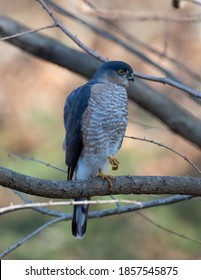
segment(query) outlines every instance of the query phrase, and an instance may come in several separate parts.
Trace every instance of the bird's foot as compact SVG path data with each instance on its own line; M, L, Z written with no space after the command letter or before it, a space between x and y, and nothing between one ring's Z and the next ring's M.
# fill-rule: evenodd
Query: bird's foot
M114 177L113 176L104 174L102 171L99 171L98 176L99 177L103 180L106 180L108 182L110 190L111 188L112 190L112 184L111 180L114 180Z
M120 163L115 157L111 156L108 157L110 163L112 166L112 170L118 170L118 167Z

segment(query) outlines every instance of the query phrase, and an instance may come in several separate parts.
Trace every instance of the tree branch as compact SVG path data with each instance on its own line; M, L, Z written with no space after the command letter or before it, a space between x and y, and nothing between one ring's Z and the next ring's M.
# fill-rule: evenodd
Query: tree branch
M78 39L77 36L73 35L58 19L52 12L48 6L45 1L41 0L37 0L42 6L44 9L49 15L53 20L58 27L72 40L82 49L87 53L93 57L95 57L97 59L103 61L101 62L106 62L109 60L105 58L100 56L99 54L92 50L90 48L83 44L83 42Z
M157 69L163 73L166 76L176 81L179 78L174 75L168 70L162 66L157 63L152 59L146 55L141 51L135 48L128 43L124 40L123 41L120 37L113 34L112 33L102 29L98 26L97 27L94 23L92 24L85 20L80 18L68 11L64 9L57 4L49 0L45 1L56 11L65 16L72 18L72 19L77 21L88 28L101 37L113 42L124 48L128 51L136 56L146 63ZM104 21L108 24L112 25L113 28L114 26L114 22L109 20L104 19ZM117 33L120 34L119 29L116 29Z
M92 8L92 5L88 5L85 1L79 1L77 4L77 1L73 1L74 6L76 7L78 11L83 13L87 15L99 17L108 19L112 20L137 21L162 21L183 22L199 22L201 18L201 14L185 14L181 16L180 14L174 15L169 14L165 14L161 11L155 12L151 14L151 12L150 11L140 12L136 12L125 10L126 11L118 10L112 10L100 9ZM194 2L198 2L200 1L196 1Z
M134 72L134 76L137 77L147 80L154 81L159 83L166 84L170 85L187 93L192 96L197 98L201 98L201 93L197 91L196 91L189 87L179 82L173 80L169 78L163 77L158 77L147 75L142 74L135 71Z
M58 217L60 218L56 218L46 223L32 232L22 239L16 243L11 246L6 250L0 254L0 259L1 259L14 250L26 242L31 238L38 234L39 233L43 230L52 225L61 221L65 219L64 217Z
M74 198L98 196L102 196L114 194L182 194L200 196L201 194L201 178L184 177L158 176L121 176L117 177L112 181L113 187L110 189L107 182L103 181L99 178L96 178L90 181L65 181L45 180L21 174L6 168L0 167L0 184L4 187L20 191L25 193L44 197L65 199L69 198L74 199Z
M99 218L113 215L126 213L135 211L139 210L156 206L166 205L175 203L180 202L185 200L189 200L193 198L193 196L187 195L177 195L175 196L174 196L143 202L141 204L137 204L126 206L120 206L115 208L98 211L90 212L88 216L89 219L95 218ZM0 254L0 258L4 257L15 249L20 246L34 236L49 226L55 223L60 222L64 220L68 220L72 219L72 214L68 214L58 213L54 216L57 216L57 218L45 224L34 231L16 243ZM195 242L197 241L195 240L190 239ZM35 207L34 210L38 210Z
M129 90L129 98L148 111L157 117L168 126L171 130L194 143L199 147L201 147L201 121L178 105L169 98L161 94L137 79L136 80ZM15 38L9 39L8 42L15 45L23 50L28 52L31 54L66 68L87 78L91 78L95 71L100 66L100 62L85 53L73 49L66 46L51 38L34 33ZM0 17L0 36L7 36L30 30L10 19L5 17Z

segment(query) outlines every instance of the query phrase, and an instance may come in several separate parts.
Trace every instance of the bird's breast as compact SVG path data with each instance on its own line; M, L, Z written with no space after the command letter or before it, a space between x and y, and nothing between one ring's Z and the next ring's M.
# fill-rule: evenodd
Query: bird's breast
M84 113L82 118L81 127L84 147L82 152L89 155L97 155L105 157L116 154L120 147L124 136L127 125L128 119L128 106L127 93L125 88L117 85L109 84L106 86L101 84L97 84L92 87L92 90L89 102L87 108Z

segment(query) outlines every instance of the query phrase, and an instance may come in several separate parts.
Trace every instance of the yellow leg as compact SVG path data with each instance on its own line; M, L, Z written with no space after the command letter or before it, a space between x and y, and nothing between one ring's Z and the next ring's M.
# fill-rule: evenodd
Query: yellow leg
M119 163L120 163L115 157L111 156L108 157L110 163L112 166L112 170L118 170Z
M104 174L101 170L100 170L98 174L98 175L102 180L106 180L108 182L110 190L111 188L112 190L112 184L111 180L115 179L114 178L113 176Z

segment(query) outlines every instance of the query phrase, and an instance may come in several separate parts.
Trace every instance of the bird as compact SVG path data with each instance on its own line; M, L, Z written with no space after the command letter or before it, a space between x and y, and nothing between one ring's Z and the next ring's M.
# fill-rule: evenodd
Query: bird
M110 163L113 170L117 170L119 163L115 156L121 147L127 126L128 120L128 105L127 88L129 85L129 81L134 81L133 69L130 65L122 61L110 61L103 63L88 82L72 91L68 96L65 102L64 109L64 117L65 137L63 146L65 151L65 162L67 166L67 180L87 180L98 176L109 181L110 188L112 186L109 174L108 176ZM72 224L72 234L74 238L81 239L84 237L86 231L89 203L74 205ZM85 201L91 198L77 198L75 201Z

